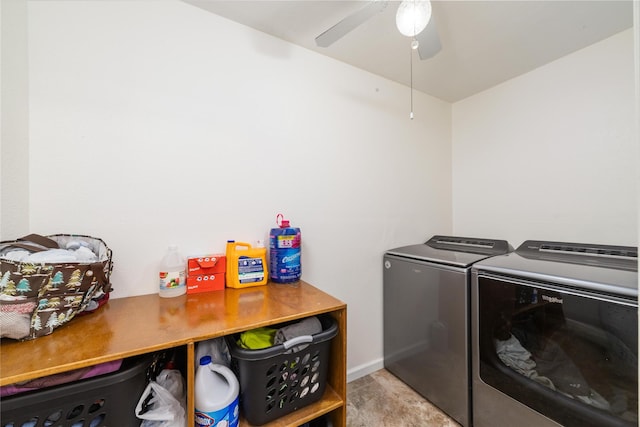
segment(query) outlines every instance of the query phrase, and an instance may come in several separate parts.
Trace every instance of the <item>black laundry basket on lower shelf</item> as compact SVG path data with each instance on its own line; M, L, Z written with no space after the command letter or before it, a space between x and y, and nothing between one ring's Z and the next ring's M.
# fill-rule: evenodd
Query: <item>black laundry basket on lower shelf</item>
M120 427L141 425L135 414L135 407L147 383L146 373L152 359L148 357L124 359L121 369L115 372L73 382L2 398L0 422L0 427L43 426L68 427Z
M337 322L329 315L317 316L322 325L322 332L312 335L312 341L301 345L297 341L293 346L289 346L293 341L257 350L250 350L239 347L237 343L238 335L226 337L232 358L232 368L238 377L240 385L240 405L244 418L253 425L261 425L322 399L324 393L329 366L331 339L337 335L338 329Z

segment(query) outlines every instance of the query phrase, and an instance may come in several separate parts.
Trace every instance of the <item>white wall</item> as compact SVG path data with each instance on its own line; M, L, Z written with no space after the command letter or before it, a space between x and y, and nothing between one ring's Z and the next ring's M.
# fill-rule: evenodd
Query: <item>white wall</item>
M527 239L559 240L573 242L636 245L638 234L637 191L638 143L635 106L633 29L629 30L453 105L453 217L455 234L505 238L515 247Z
M640 1L635 1L633 5L633 14L634 24L633 31L634 53L635 96L636 138L636 142L640 147ZM640 197L638 197L638 220L640 220ZM640 171L637 171L636 182L640 185ZM637 165L640 165L640 154L637 159L638 161ZM638 231L639 235L638 238L640 242L640 226ZM639 327L638 332L640 337L640 329ZM640 195L640 190L636 193Z
M157 292L157 266L168 244L177 243L184 252L223 251L227 239L252 242L265 238L280 211L303 231L303 279L348 303L348 364L350 371L379 367L382 356L382 254L387 248L423 241L434 233L451 233L451 105L420 93L414 96L416 118L410 122L408 88L258 32L179 1L79 2L29 2L30 207L29 215L31 231L45 234L74 232L102 237L114 251L114 298Z
M380 365L382 354L381 254L388 248L419 242L436 233L506 238L514 245L529 237L635 245L637 233L635 182L628 171L637 169L637 156L631 138L633 120L633 56L626 32L454 105L454 126L450 105L417 92L414 99L416 119L409 122L407 88L233 23L181 2L151 0L130 2L29 2L29 121L23 132L30 131L27 187L29 231L44 233L71 232L101 236L115 253L114 297L157 292L156 267L168 243L176 243L185 251L222 250L226 239L249 240L264 239L278 212L284 212L303 233L303 278L349 303L348 367L353 374ZM540 174L562 165L566 174L551 178ZM24 231L17 225L2 236L11 239ZM607 171L596 179L592 165ZM537 203L545 204L545 211L527 209Z
M1 36L0 42L0 195L0 241L7 235L7 240L14 233L24 234L28 233L28 194L29 168L28 145L28 89L27 72L28 68L27 49L27 3L22 0L1 0L0 5L1 16L0 21Z

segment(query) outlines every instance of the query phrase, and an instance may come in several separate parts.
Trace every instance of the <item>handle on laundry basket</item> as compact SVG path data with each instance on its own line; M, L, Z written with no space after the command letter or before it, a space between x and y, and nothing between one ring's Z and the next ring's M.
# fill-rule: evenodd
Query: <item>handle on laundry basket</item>
M283 345L287 350L295 346L306 343L309 343L313 341L313 336L311 335L303 335L301 336L295 337L284 342Z

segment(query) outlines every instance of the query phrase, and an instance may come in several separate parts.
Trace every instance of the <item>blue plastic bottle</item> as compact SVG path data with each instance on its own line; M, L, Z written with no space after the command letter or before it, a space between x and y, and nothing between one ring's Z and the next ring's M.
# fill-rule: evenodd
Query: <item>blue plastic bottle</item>
M270 229L270 256L269 265L271 281L275 283L293 283L299 281L301 276L301 233L299 228L290 226L289 220L283 219L283 214L277 214L276 221L279 227Z

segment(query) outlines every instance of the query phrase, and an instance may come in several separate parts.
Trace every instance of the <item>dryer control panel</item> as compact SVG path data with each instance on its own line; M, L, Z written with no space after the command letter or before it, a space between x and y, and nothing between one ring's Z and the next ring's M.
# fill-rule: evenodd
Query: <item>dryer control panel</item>
M450 236L435 235L424 244L437 249L464 252L487 255L498 255L510 252L512 249L506 240L501 240L477 238Z
M636 247L593 244L589 244L527 240L518 247L515 252L525 258L585 265L592 265L601 267L637 271L638 263L638 252Z

